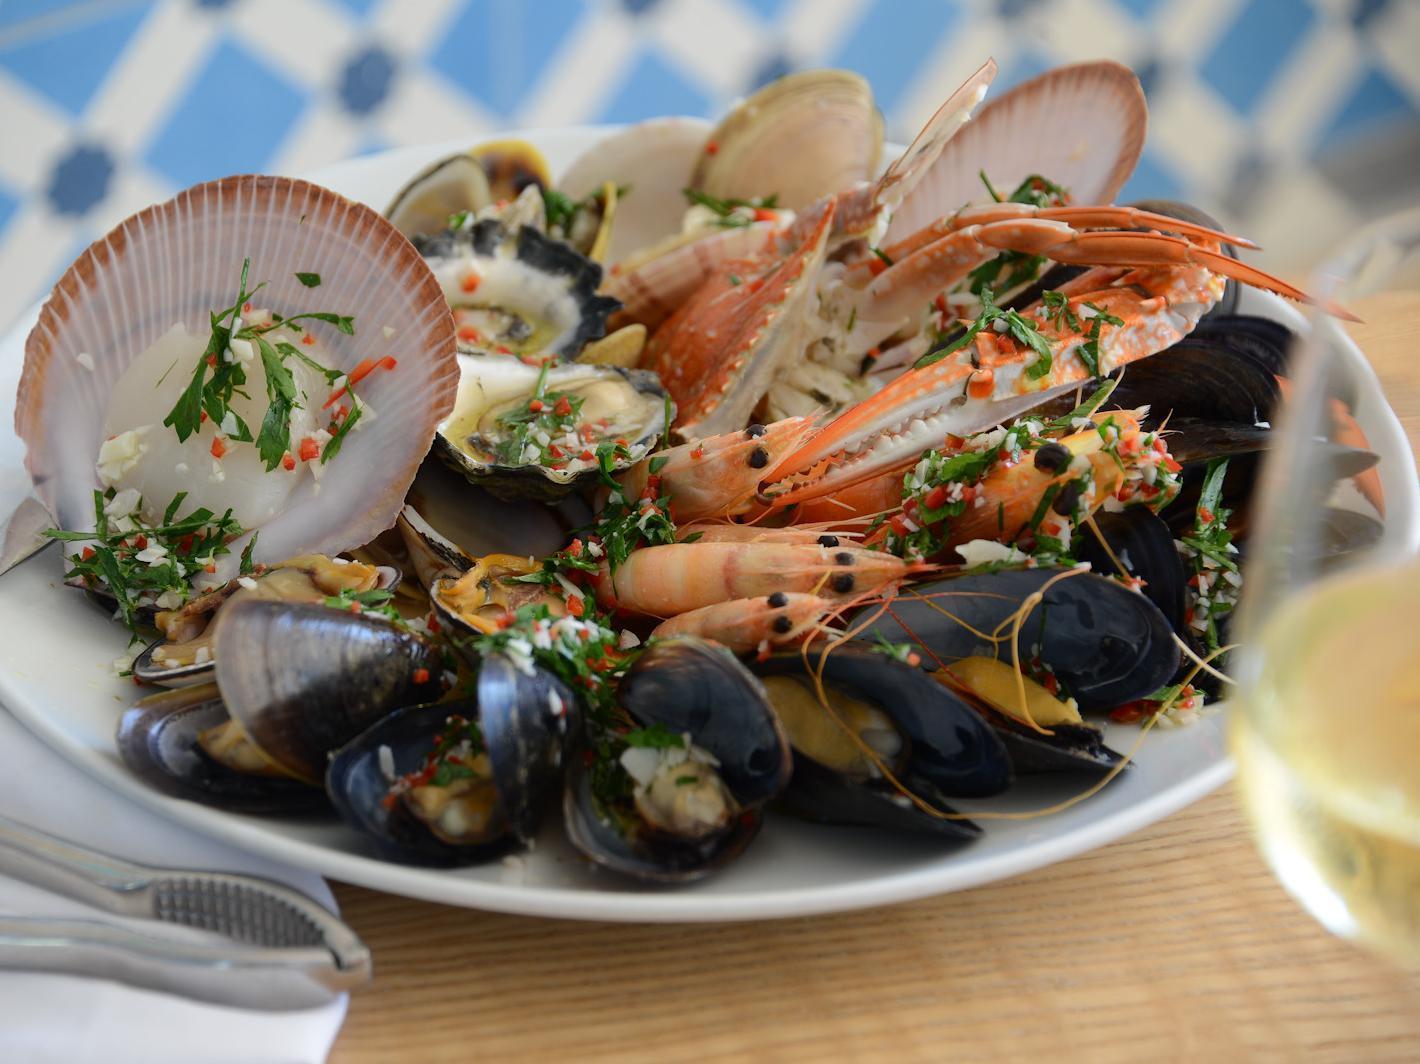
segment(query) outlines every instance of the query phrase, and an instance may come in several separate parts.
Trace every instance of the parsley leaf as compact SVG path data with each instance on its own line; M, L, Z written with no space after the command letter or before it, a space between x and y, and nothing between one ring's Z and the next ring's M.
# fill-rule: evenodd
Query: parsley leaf
M308 288L314 288L319 286L322 282L319 274L312 272L298 272L294 275L302 285Z

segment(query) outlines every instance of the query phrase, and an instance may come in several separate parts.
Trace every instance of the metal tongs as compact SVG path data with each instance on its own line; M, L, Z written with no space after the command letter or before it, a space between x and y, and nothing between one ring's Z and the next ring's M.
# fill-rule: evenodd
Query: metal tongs
M146 933L102 920L0 916L0 969L40 971L107 979L223 1005L270 1010L292 1010L320 1006L371 980L370 951L351 929L317 903L292 888L261 878L237 874L157 868L114 858L0 817L0 873L46 888L109 913L214 932L231 942L194 941Z

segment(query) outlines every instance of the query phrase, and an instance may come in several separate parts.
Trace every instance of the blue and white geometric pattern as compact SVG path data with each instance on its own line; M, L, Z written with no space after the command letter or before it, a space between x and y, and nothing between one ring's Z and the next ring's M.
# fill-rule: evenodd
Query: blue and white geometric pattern
M511 127L633 120L665 113L719 114L736 97L787 71L815 65L849 66L870 79L892 136L906 139L983 56L994 55L1003 68L995 92L1060 62L1110 56L1138 70L1152 107L1148 147L1124 197L1164 196L1192 200L1268 246L1265 265L1298 273L1358 221L1416 197L1420 151L1420 4L1411 0L366 0L0 0L0 328L8 327L88 242L131 212L200 180L242 171L295 172L380 148L437 140L474 139Z

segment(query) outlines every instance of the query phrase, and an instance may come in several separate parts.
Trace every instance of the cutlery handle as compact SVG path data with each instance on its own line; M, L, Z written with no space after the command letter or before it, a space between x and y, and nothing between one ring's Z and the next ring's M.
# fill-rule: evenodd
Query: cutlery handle
M59 893L94 907L121 914L140 916L151 914L151 902L148 892L152 879L152 869L93 851L0 816L0 873Z
M154 937L102 921L71 919L0 918L0 968L105 979L207 1002L252 1009L287 1011L324 1006L359 980L333 967L328 951L318 948L274 950Z

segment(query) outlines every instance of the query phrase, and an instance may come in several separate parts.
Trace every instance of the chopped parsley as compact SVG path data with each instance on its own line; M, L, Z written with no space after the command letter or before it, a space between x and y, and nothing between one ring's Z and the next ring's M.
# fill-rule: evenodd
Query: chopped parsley
M179 492L169 504L160 525L145 525L138 518L142 500L137 497L128 513L107 512L118 493L111 488L94 492L95 528L93 532L76 532L50 528L42 534L52 539L86 544L64 578L82 580L89 588L106 587L116 600L120 618L131 631L138 632L137 608L152 604L166 592L175 596L179 605L190 596L189 578L200 572L213 570L216 557L229 553L228 544L244 532L229 510L219 517L203 506L180 518L176 516L187 494ZM243 555L243 565L250 563L250 543Z
M686 744L683 736L673 732L658 722L648 726L631 730L622 737L627 746L660 749L684 749Z
M777 194L749 199L715 197L701 191L686 187L682 191L689 203L707 208L715 215L714 224L723 228L745 227L760 219L760 212L774 210L777 206Z
M288 342L271 343L266 334L283 327L302 334L301 321L313 320L329 323L344 335L354 335L354 316L314 311L284 317L273 313L269 322L242 325L241 312L265 281L248 290L250 258L243 262L238 295L233 305L209 315L211 334L188 385L162 423L174 429L180 442L199 431L205 416L218 426L226 425L225 437L228 442L255 442L266 469L273 470L290 451L290 420L292 411L301 406L295 381L284 360L295 356L333 383L343 374L322 366ZM230 408L234 395L250 398L244 388L248 378L243 363L231 350L233 340L249 342L258 350L266 380L267 408L258 434L254 437L247 423ZM351 401L350 413L332 428L332 437L319 456L324 464L336 455L343 440L360 416L360 408L351 389L352 381L343 386ZM320 284L319 274L297 273L297 277L309 288Z
M978 296L987 287L998 291L1008 291L1035 280L1048 261L1044 256L1016 251L1004 251L968 273L969 292ZM994 187L983 169L978 174L994 202L1026 203L1037 207L1059 206L1068 202L1068 195L1062 187L1037 174L1029 175L1004 199Z
M362 613L371 613L391 620L402 621L401 615L392 603L393 593L390 589L375 588L359 591L349 588L343 588L336 594L325 598L323 604L328 607Z
M508 431L495 444L493 451L498 461L507 465L537 464L557 468L565 465L584 451L580 446L574 451L556 442L570 433L575 434L584 397L545 389L551 362L544 362L532 394L523 404L499 415L497 420L500 427ZM535 454L528 455L529 447Z
M980 292L982 307L980 314L962 334L953 341L925 355L915 363L915 368L921 368L939 361L972 343L981 331L999 321L1004 321L1007 333L1024 346L1036 352L1039 357L1025 368L1026 376L1033 380L1044 376L1050 372L1053 364L1053 353L1049 343L1041 334L1036 323L1024 317L1016 311L1002 308L996 305L992 291L988 286Z
M1038 174L1029 175L1004 199L991 183L985 171L981 169L979 176L993 200L998 203L1002 202L1025 203L1041 208L1067 205L1069 201L1068 191L1061 186Z
M477 721L455 714L446 718L444 730L435 736L435 742L420 768L401 776L393 782L383 801L386 808L391 808L402 794L415 787L427 786L446 787L460 780L479 778L481 773L474 768L474 760L485 752L485 744Z
M1191 531L1178 542L1191 576L1192 602L1185 619L1210 653L1217 651L1221 645L1218 626L1236 607L1241 578L1232 534L1226 526L1232 512L1222 504L1222 493L1229 459L1216 457L1208 463Z

